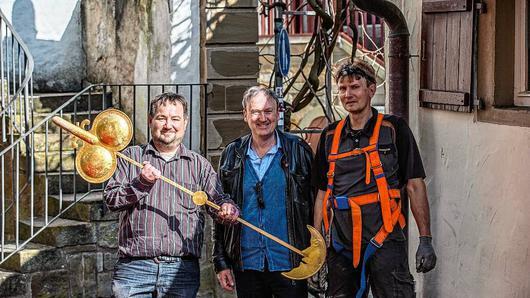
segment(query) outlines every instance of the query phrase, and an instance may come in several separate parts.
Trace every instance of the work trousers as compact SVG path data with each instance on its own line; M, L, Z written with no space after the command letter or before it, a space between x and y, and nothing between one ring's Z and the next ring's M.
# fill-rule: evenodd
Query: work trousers
M286 278L279 272L245 270L243 271L234 271L237 295L238 298L269 298L273 297L280 298L307 298L308 296L307 282L304 280L297 281Z
M368 261L366 270L368 283L374 298L403 298L415 297L414 286L414 281L409 269L407 252L406 241L389 240L384 242L383 246L377 250L373 256ZM328 271L328 285L326 297L354 297L360 286L361 264L356 268L353 267L352 259L342 253L338 253L331 247L328 251L327 259ZM361 262L366 247L363 246L361 252ZM363 296L368 298L368 286Z

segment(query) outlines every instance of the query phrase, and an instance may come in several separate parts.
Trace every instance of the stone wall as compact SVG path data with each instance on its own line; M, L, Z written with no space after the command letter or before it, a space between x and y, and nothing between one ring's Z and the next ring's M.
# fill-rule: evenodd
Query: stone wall
M243 121L241 111L241 103L243 92L249 87L257 84L257 78L259 69L258 58L258 50L256 44L258 37L258 16L256 8L257 1L251 0L204 0L206 14L205 35L205 61L204 70L208 81L213 87L207 103L207 110L208 124L207 129L208 141L207 146L209 156L213 164L217 165L220 152L230 141L249 131L247 125Z

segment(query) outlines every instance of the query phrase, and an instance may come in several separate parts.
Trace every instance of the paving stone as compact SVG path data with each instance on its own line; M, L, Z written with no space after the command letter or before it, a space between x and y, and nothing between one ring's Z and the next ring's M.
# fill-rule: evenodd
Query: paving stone
M212 119L208 128L209 137L208 138L208 148L211 149L224 148L228 143L241 136L248 133L249 129L246 123L241 119L233 119L219 118L217 119Z
M97 115L101 110L94 110L89 112L87 111L79 111L76 113L63 113L60 117L72 123L80 122L84 120L84 119L88 119L92 122ZM68 133L52 122L51 118L47 120L48 124L49 125L43 124L35 129L35 133L44 133L48 130L48 133L59 133L62 129L62 134L68 134ZM33 123L37 124L46 119L51 115L47 112L41 113L35 112L33 115ZM20 127L20 120L18 117L15 120L16 125ZM11 127L11 121L10 124L8 127Z
M208 110L211 111L224 111L225 109L225 86L220 84L213 84L212 94L208 97Z
M74 110L81 111L88 111L89 109L101 109L104 103L107 108L111 103L112 93L107 93L105 97L102 92L93 92L89 94L84 94L79 97L78 98L75 104L73 102L63 108L63 112L73 112ZM53 111L58 108L78 93L42 93L40 94L35 94L32 98L34 111L42 113L48 113Z
M84 193L90 190L94 189L98 189L102 190L102 184L91 184L82 179L80 175L76 173L72 172L64 172L63 170L62 175L59 175L59 172L37 173L35 175L35 181L43 185L47 180L48 186L48 194L52 194L52 195L61 193L65 194L80 193Z
M4 261L0 266L5 269L24 273L60 269L64 269L64 259L60 250L53 247L34 243L28 243L23 249ZM3 251L7 254L15 250L15 244L6 244Z
M256 9L244 10L239 9L235 10L227 9L213 10L211 9L207 11L206 38L206 44L222 44L245 43L256 43L258 40L258 15Z
M253 85L234 85L232 86L228 86L226 89L226 110L231 111L241 111L242 109L242 103L243 95L246 90Z
M116 263L118 259L118 257L116 252L104 252L103 255L103 270L105 271L109 271L113 270Z
M29 283L28 276L25 274L7 271L0 271L0 297L26 297L30 296L29 288L28 287Z
M207 49L208 63L208 74L210 79L251 79L256 78L259 70L258 63L258 50L256 46L243 46L239 47L211 47Z
M54 153L60 149L65 150L73 150L71 139L70 135L65 133L61 134L57 133L35 133L33 141L34 141L34 148L35 152L45 152L47 149L49 153ZM25 150L25 143L22 143L22 152L26 151ZM17 139L21 136L19 135L15 135L14 138Z
M257 7L257 2L253 0L206 0L206 8L218 8L222 7L233 8L253 8Z
M34 155L35 163L34 167L36 173L49 172L57 172L61 169L64 171L74 171L75 158L74 151L68 151L64 150L61 155L59 152L47 152L49 153L41 152L36 152Z
M85 252L96 252L97 250L97 246L94 244L89 244L85 245L79 245L62 247L61 249L65 255L69 255L74 254Z
M112 281L112 277L113 273L111 272L102 272L97 274L97 296L100 297L111 297L112 295L112 286L111 288Z
M33 297L70 297L71 295L69 285L70 273L66 270L57 270L53 271L38 272L31 274L31 291Z
M104 202L103 197L103 193L99 191L95 192L92 192L82 198L83 194L67 194L62 196L62 207L63 209L73 204L75 204L60 216L63 218L81 221L115 221L118 219L119 213L110 211ZM49 206L50 214L55 215L59 214L60 203L59 196L50 196Z
M118 248L118 241L117 237L118 233L118 221L110 221L108 222L99 222L95 223L96 227L96 231L97 243L100 247L113 248Z
M66 257L68 265L68 270L70 273L70 286L72 294L71 295L75 297L96 297L97 293L97 283L96 279L97 269L97 252L92 252L90 253L85 253L73 254Z
M33 242L59 247L88 244L92 244L96 242L96 238L94 229L90 223L82 222L59 218L52 223L45 229L36 236L33 240ZM23 220L21 224L20 232L24 240L30 237L30 224L28 220ZM44 221L42 218L34 219L34 229L35 231L44 226Z

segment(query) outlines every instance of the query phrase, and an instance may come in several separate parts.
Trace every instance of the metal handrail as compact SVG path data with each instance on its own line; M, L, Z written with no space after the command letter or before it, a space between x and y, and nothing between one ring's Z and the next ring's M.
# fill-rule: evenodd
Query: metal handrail
M34 66L33 58L27 46L0 9L0 105L2 146L8 142L7 124L10 128L9 135L9 142L14 143L15 133L24 134L30 127L31 116L29 99L32 94L32 77ZM25 144L26 156L29 156L32 144L30 139L24 138L19 138L14 146L0 155L1 184L0 189L1 196L0 205L2 217L0 221L1 239L1 260L4 261L4 252L6 228L6 215L14 205L16 209L16 220L19 221L19 200L13 200L6 209L5 190L10 187L14 197L18 197L30 186L32 199L34 192L33 174L26 171L26 180L20 183L20 172L21 146ZM11 166L11 177L6 177L5 172L6 164ZM32 168L33 164L28 161L26 168ZM18 223L15 228L18 234Z
M7 104L2 103L2 109L0 112L0 114L4 115L7 109L14 105L15 100L19 97L23 90L27 91L28 87L31 87L32 75L34 68L34 61L28 47L21 38L7 19L0 9L0 45L2 42L2 38L5 38L2 35L2 30L1 26L3 22L6 26L6 34L8 29L13 38L16 40L20 48L22 48L24 55L25 75L23 80L20 84L18 90L14 93L12 97ZM4 74L3 63L1 63L2 70L0 72L0 78L1 82L0 86L2 94L3 95ZM26 108L29 108L29 100L27 94L25 94L25 102ZM0 51L0 60L3 58ZM13 66L13 72L14 70L14 64ZM28 90L31 92L33 90ZM28 120L26 118L26 123ZM7 52L6 55L7 58Z

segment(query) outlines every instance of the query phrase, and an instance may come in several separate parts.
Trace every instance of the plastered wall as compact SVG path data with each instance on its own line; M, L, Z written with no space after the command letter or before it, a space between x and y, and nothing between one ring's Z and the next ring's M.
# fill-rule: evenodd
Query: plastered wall
M426 181L431 209L431 222L435 248L438 256L437 266L431 273L415 275L418 297L530 297L530 243L526 235L530 234L530 216L527 211L530 191L530 128L526 127L494 124L477 121L477 112L470 114L418 108L419 72L419 58L413 56L420 53L421 4L408 1L393 1L403 9L411 33L410 98L410 123L419 144L427 175ZM487 99L495 94L493 61L494 57L494 25L495 1L490 1L487 15L481 15L479 42L479 70L479 96ZM414 272L414 258L417 246L417 228L411 220L409 236L409 253L411 268Z

